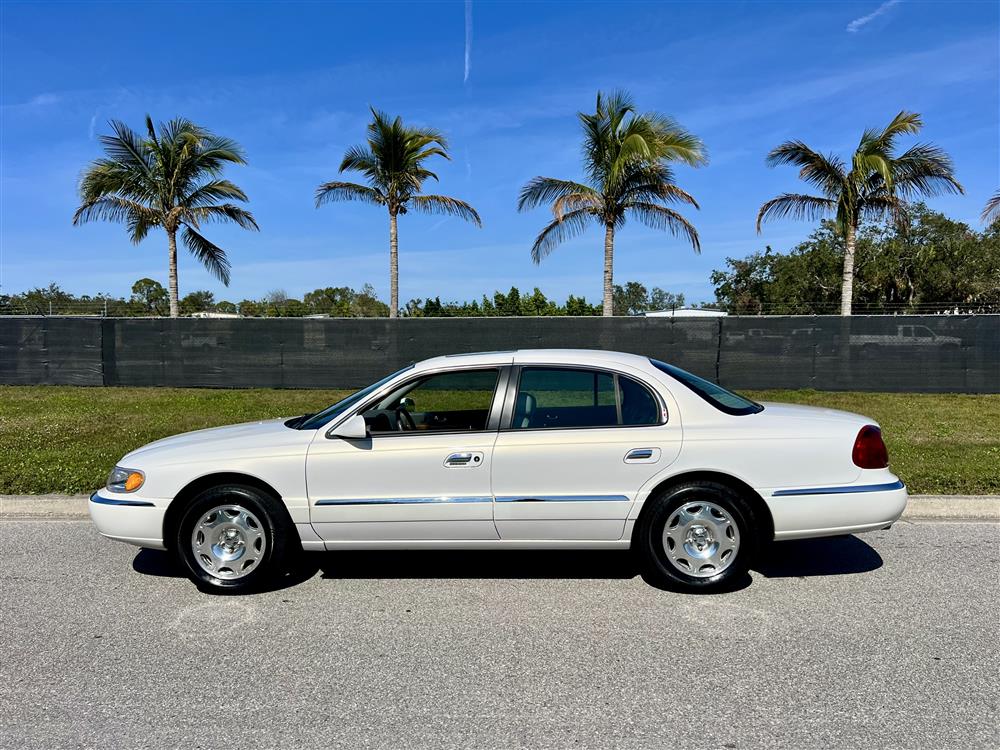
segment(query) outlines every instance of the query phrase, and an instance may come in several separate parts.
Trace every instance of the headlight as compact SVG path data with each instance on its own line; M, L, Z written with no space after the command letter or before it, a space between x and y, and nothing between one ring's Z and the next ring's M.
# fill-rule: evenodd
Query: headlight
M143 472L137 470L119 467L115 467L110 473L107 479L106 486L108 490L116 492L133 492L139 489L143 484L145 478Z

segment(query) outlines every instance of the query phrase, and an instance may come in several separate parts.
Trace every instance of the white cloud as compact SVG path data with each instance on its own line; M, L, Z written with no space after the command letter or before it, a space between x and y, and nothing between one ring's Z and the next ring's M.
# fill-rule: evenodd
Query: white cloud
M901 0L886 0L874 11L864 16L855 19L848 23L846 29L848 32L855 33L872 21L888 12L894 6L898 4Z

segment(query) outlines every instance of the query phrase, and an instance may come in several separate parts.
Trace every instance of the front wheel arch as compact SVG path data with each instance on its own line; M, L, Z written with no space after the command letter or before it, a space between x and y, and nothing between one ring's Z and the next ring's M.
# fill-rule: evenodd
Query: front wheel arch
M179 491L167 508L163 523L163 545L170 550L184 512L190 503L204 491L216 486L232 484L250 486L273 497L282 511L290 528L296 528L279 493L267 483L257 477L237 472L219 472L200 477L192 481Z
M731 475L720 472L708 471L692 471L668 477L655 486L648 494L639 513L634 522L631 535L630 546L635 550L638 534L645 516L652 506L649 500L675 486L694 481L708 481L725 485L742 496L749 504L753 513L755 525L758 531L758 540L762 548L774 540L774 522L769 508L761 496L745 482Z

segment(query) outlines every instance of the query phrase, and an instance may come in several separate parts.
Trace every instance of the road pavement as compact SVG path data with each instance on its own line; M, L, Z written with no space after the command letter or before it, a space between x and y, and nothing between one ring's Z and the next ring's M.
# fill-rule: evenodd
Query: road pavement
M1000 525L988 522L901 522L888 531L852 537L780 543L735 592L711 596L680 595L650 587L639 577L627 552L345 552L315 556L311 566L273 591L245 597L204 595L182 577L166 555L103 540L85 520L6 520L0 529L0 747L371 748L449 747L656 748L992 748L1000 745Z

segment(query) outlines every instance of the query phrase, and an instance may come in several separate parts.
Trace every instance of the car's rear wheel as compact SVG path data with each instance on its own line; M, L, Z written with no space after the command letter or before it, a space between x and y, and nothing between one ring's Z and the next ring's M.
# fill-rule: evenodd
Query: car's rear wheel
M635 540L647 580L654 584L677 590L707 592L725 589L744 576L759 547L759 535L751 506L738 492L721 483L698 481L676 485L647 500L650 505L640 521Z
M237 485L213 487L203 492L186 508L178 526L174 546L191 578L202 587L215 591L242 592L260 588L281 572L294 539L294 530L278 500L256 488Z

